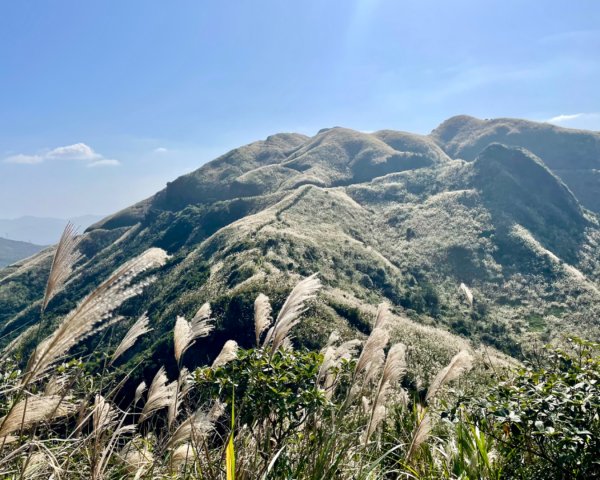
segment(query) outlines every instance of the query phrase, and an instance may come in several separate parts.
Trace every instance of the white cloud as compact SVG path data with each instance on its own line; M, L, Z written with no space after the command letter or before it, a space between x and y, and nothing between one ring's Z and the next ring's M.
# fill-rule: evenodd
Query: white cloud
M575 128L593 130L600 130L600 112L593 112L591 113L561 114L545 120L548 123L571 128Z
M47 159L68 160L81 160L94 161L102 158L102 156L94 151L91 147L83 143L78 143L66 146L58 147L50 151L45 155Z
M585 114L582 113L579 113L575 114L562 114L551 118L547 120L545 120L549 123L555 123L559 124L571 121L572 120L579 118L583 115Z
M105 166L117 166L121 163L117 160L105 158L86 144L81 142L75 144L57 147L38 154L20 154L9 156L4 159L4 163L27 164L37 164L49 161L80 161L86 163L88 167Z
M159 147L155 149L154 148L154 153L161 154L167 153L168 151L168 149L164 147Z
M5 163L26 164L35 164L40 163L44 160L42 156L38 155L30 155L18 154L7 157L4 161Z
M119 166L121 164L118 160L112 159L100 159L88 164L87 166L92 168L97 167Z

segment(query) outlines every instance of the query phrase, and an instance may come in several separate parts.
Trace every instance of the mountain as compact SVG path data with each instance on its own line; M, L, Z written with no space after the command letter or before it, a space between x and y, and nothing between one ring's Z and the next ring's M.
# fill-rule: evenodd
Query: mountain
M472 161L488 145L495 142L524 148L543 159L544 163L567 184L584 206L596 212L600 212L600 132L594 132L563 128L549 124L506 118L487 120L482 120L463 115L454 117L442 123L431 135L432 139L452 157Z
M57 243L65 226L69 220L81 231L103 218L97 215L85 215L68 219L29 216L25 216L13 219L0 219L0 236L14 240L34 243L40 245L48 245Z
M17 261L33 255L37 253L45 247L25 242L16 241L0 238L0 268L11 264Z
M45 316L50 324L121 263L152 246L165 248L172 256L154 284L140 296L124 305L121 312L131 319L148 310L154 329L131 355L153 352L158 358L171 348L170 333L177 315L189 316L205 301L211 301L217 321L216 335L196 347L198 363L214 352L230 336L246 347L252 344L252 302L259 291L269 295L277 309L297 279L318 271L326 288L297 331L297 341L314 348L322 344L334 327L344 334L370 331L368 312L380 301L389 301L398 317L397 338L410 338L416 353L446 358L455 345L468 341L491 346L516 356L535 339L548 340L567 332L600 339L600 219L594 197L599 182L591 181L600 164L599 133L563 129L546 124L507 119L485 121L463 116L447 120L428 136L388 130L367 134L343 128L322 129L315 137L284 133L235 149L191 173L178 178L155 195L95 223L86 230L81 245L83 256L67 289L52 301ZM39 302L51 261L51 249L0 271L0 335L7 341L38 320ZM588 174L588 183L577 180ZM128 322L116 328L126 331Z

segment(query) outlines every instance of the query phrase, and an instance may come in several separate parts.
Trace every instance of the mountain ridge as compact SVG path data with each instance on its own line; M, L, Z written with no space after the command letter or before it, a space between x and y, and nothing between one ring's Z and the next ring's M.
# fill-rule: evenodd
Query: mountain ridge
M32 244L32 243L7 239L0 237L0 268L7 266L15 262L31 256L45 248L44 246Z
M581 203L578 192L544 158L518 145L500 145L480 129L490 124L454 116L428 136L385 130L369 134L342 128L323 129L313 137L294 134L278 134L231 151L170 183L157 194L87 228L80 247L85 256L62 299L70 305L119 263L154 245L165 249L173 256L149 291L123 309L133 316L147 309L157 332L142 348L160 352L176 315L189 314L204 301L212 301L218 320L217 336L233 335L243 345L252 342L247 330L254 294L265 291L276 300L284 297L293 279L319 271L326 291L297 336L299 342L316 348L333 327L346 332L366 329L356 305L371 305L383 300L389 302L398 315L437 331L462 336L517 355L531 338L549 339L568 330L598 336L600 305L600 223L597 211ZM32 305L43 288L43 274L49 267L49 258L40 256L0 272L0 327L7 338L38 319ZM523 138L543 141L546 129L556 127L510 120L516 133L511 140ZM475 156L462 159L456 137L486 144ZM474 306L467 305L459 287L464 282L473 293ZM57 317L61 310L49 308L48 318ZM579 148L582 138L576 137L572 150ZM596 141L596 133L588 132L591 145ZM595 156L585 164L596 164ZM573 141L569 133L563 142Z

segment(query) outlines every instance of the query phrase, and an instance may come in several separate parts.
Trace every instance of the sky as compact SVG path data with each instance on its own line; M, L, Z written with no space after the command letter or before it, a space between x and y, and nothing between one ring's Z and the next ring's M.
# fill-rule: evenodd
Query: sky
M53 0L0 1L0 219L30 215L66 218L86 214L109 214L147 197L164 187L166 182L195 169L228 150L278 132L293 131L313 135L320 129L337 125L370 132L383 128L427 133L452 115L467 114L482 118L515 117L549 122L564 126L600 130L600 1L594 0L563 1L483 0L231 0L226 2L141 0Z

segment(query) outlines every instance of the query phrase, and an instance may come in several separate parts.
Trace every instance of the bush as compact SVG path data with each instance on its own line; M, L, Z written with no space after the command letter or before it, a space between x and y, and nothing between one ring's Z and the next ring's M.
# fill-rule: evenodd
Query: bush
M195 374L197 388L207 396L207 402L217 398L229 404L235 398L235 408L237 419L240 423L254 426L258 421L267 420L269 432L268 439L276 445L266 445L267 450L277 445L292 431L300 427L310 415L325 405L326 401L322 390L317 383L317 377L323 357L317 352L282 350L272 352L262 349L240 350L236 360L216 369L206 368L198 369Z
M549 349L538 365L520 369L513 378L507 380L492 388L485 400L474 409L477 420L483 425L488 434L497 440L497 447L502 455L506 474L511 478L548 479L591 479L600 478L600 345L573 338L567 349Z

